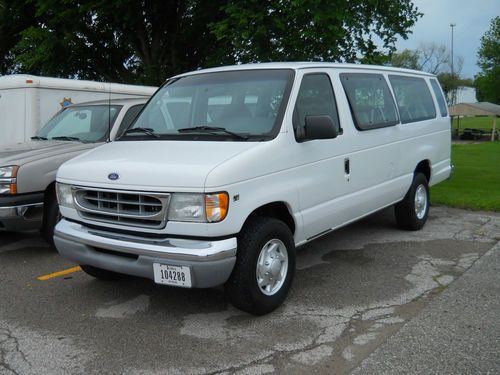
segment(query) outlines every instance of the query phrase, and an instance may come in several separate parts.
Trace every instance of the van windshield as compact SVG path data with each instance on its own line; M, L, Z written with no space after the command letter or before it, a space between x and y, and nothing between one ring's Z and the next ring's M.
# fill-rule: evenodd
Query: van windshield
M64 109L58 113L42 128L41 128L33 139L41 140L46 139L51 139L72 141L93 142L105 141L108 136L109 130L112 126L122 106L114 105L110 106L106 105L91 105L87 106L73 106Z
M196 74L178 78L168 82L156 93L133 124L125 133L121 140L146 139L205 140L238 141L270 139L277 135L293 80L294 71L286 69L270 69L268 70L246 70Z

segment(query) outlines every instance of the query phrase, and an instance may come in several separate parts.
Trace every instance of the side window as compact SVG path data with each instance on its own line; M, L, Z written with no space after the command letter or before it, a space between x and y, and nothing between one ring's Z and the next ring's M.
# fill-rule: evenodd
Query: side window
M435 105L428 87L424 79L422 78L394 75L389 75L389 79L395 95L402 123L408 123L431 119L436 117L436 112Z
M136 105L129 108L123 119L121 123L118 131L116 134L116 138L120 137L123 133L130 125L135 119L140 111L144 106L144 104L139 104L141 105Z
M293 124L294 130L305 127L305 120L306 116L317 115L330 116L339 131L341 130L339 120L335 99L331 83L327 74L321 73L306 74L302 80L294 110L293 117Z
M442 117L446 117L448 114L447 110L447 106L440 87L439 83L435 79L431 79L430 82L439 106L440 112Z
M395 125L399 122L395 104L383 75L379 74L363 73L341 73L340 78L349 102L356 126L358 130L368 130Z

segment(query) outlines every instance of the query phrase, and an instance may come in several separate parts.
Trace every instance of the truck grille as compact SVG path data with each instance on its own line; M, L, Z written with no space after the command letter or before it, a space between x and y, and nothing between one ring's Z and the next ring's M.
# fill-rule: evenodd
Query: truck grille
M86 219L115 224L149 228L161 228L165 226L170 195L168 194L143 192L123 191L85 188L76 187L73 191L76 206L80 216Z

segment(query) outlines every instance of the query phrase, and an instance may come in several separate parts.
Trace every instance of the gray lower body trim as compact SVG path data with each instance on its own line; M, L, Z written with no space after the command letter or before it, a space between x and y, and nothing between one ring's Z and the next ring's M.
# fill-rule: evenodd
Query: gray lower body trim
M112 235L108 233L93 231L79 224L70 222L63 219L56 227L54 238L56 247L61 255L79 264L88 265L120 273L147 278L154 280L153 263L190 267L193 287L201 288L212 287L225 283L232 272L236 259L237 241L233 238L217 241L200 241L181 239L167 239L159 241L145 240L137 237Z

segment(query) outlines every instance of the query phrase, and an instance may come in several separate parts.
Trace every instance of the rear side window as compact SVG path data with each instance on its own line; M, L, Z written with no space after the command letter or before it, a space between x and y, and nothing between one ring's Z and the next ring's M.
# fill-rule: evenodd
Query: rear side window
M447 106L444 98L439 84L435 79L431 79L430 82L439 106L440 112L442 117L448 116L447 115Z
M358 73L341 73L340 78L348 99L356 126L360 130L368 130L395 125L399 122L395 104L385 79L382 74Z
M395 95L402 123L408 123L431 119L436 117L436 112L435 105L428 87L427 84L423 78L393 75L389 75L389 79Z
M303 77L299 91L295 107L293 119L294 129L305 126L305 120L306 116L321 115L326 116L330 116L336 126L338 131L340 131L339 119L332 86L328 75L321 73L316 74L308 74Z

